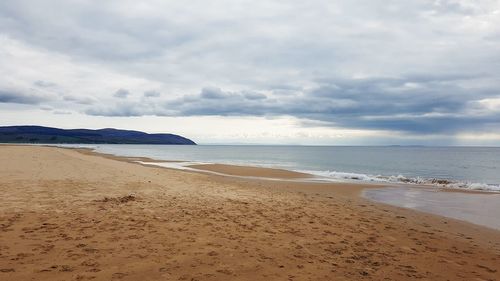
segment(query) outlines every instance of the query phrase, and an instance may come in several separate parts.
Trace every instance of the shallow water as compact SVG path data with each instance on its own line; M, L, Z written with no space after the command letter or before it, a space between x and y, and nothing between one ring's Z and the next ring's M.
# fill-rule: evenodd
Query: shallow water
M495 229L500 230L500 194L486 194L455 192L445 192L428 188L408 187L389 187L378 189L368 189L363 192L363 196L374 201L435 214L451 218L462 220Z

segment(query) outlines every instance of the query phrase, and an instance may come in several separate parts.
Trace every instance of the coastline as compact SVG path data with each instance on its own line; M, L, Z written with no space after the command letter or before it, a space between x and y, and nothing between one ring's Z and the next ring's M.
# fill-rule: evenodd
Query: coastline
M471 190L483 192L500 192L500 180L496 174L492 172L492 167L497 167L497 159L500 155L500 149L493 149L485 156L485 150L460 147L455 148L433 147L414 149L410 148L364 147L339 147L335 146L315 147L293 146L236 146L232 145L222 146L215 145L185 146L176 147L166 146L119 145L96 145L92 147L98 152L126 156L138 156L164 160L179 160L178 164L166 165L173 168L188 169L185 165L194 164L222 164L277 168L315 175L315 180L341 182L375 183L417 186L423 185L437 187L441 189Z
M241 178L167 169L138 164L142 159L104 155L86 150L45 147L1 145L0 162L10 164L1 169L1 210L2 236L0 262L0 277L16 280L86 279L103 280L117 279L142 280L183 279L215 280L226 279L255 280L284 279L300 280L307 279L405 280L423 278L437 280L495 279L498 275L500 254L500 232L464 222L373 202L359 196L359 192L371 185L343 183L314 183ZM450 269L443 273L442 266Z
M190 161L168 160L153 159L145 157L127 157L104 154L94 150L87 150L99 155L141 164L147 166L163 168L228 177L233 177L252 180L264 180L283 181L299 183L334 183L338 185L334 188L349 194L363 197L374 202L400 207L466 222L500 231L500 223L494 215L500 211L498 207L500 192L496 191L464 189L441 187L431 185L387 182L357 181L348 180L338 181L326 180L318 175L277 168L249 166L230 164L206 163L198 163ZM308 186L302 187L309 190L318 189L318 186ZM329 186L324 189L333 188ZM396 190L396 192L388 190Z
M280 168L276 168L225 163L199 163L188 160L157 159L148 157L126 156L120 156L98 151L94 148L69 147L49 145L45 145L48 147L58 147L66 149L74 149L86 153L94 153L101 156L113 159L133 162L148 166L157 166L168 169L181 170L227 176L240 177L254 179L264 179L285 180L327 183L335 183L361 185L368 187L383 187L387 186L394 187L398 187L403 186L408 187L436 189L436 191L465 193L472 194L500 194L500 191L484 189L471 189L455 188L444 186L420 183L397 182L391 181L370 181L342 179L327 179L322 176L304 171L300 171ZM163 163L171 164L183 163L187 165L160 165Z

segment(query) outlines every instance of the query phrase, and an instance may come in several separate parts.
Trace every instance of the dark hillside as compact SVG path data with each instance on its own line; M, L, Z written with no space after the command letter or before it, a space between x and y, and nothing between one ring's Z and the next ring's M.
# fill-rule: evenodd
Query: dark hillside
M60 143L105 144L165 144L188 145L195 145L196 143L191 140L178 135L170 134L150 134L138 131L122 130L109 128L96 130L84 129L62 129L38 126L6 126L0 128L0 143Z

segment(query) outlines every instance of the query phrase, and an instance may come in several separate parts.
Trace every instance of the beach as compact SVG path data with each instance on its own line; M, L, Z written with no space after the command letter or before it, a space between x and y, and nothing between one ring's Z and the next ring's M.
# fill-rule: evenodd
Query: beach
M1 145L0 153L0 280L417 280L500 280L500 231L456 220L368 201L360 196L363 190L378 186L364 184L299 182L287 180L301 178L303 174L283 170L219 165L199 168L241 176L272 178L273 180L233 177L176 170L135 163L136 159L97 154L88 150L35 146L13 146Z

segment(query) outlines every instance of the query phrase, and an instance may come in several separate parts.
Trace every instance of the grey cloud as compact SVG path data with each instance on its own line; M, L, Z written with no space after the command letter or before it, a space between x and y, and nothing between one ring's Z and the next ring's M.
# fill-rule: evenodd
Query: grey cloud
M224 99L230 96L231 96L231 94L226 92L223 92L220 88L212 87L206 87L202 89L200 96L203 99Z
M380 0L354 1L290 1L270 4L262 2L254 3L251 10L242 5L233 6L223 1L208 4L202 3L187 5L146 1L140 3L128 2L129 10L137 12L134 17L122 11L122 1L108 1L101 6L91 2L68 3L64 1L35 1L20 0L0 2L0 30L9 36L33 45L81 59L100 62L124 72L167 83L173 75L183 81L186 76L198 83L207 78L224 88L224 79L241 84L297 84L316 75L361 72L397 73L403 69L415 69L422 70L447 69L449 62L476 64L500 55L494 49L482 48L484 38L495 32L494 28L487 30L476 41L473 33L455 36L464 13L480 17L489 14L495 6L494 1L463 2L451 1L386 1ZM481 49L481 56L462 55ZM51 10L54 5L64 13L58 13ZM391 61L380 68L381 61ZM396 63L391 60L395 57L402 58ZM444 59L442 53L448 54Z
M242 95L247 99L252 100L259 100L266 99L267 97L267 96L261 93L253 92L247 92Z
M15 2L0 2L0 19L2 23L0 30L14 37L19 38L47 49L69 54L77 57L96 60L115 61L141 59L157 57L164 53L164 46L173 46L181 44L189 39L188 29L180 28L179 24L168 20L168 17L131 17L123 15L119 10L123 2L117 1L111 1L103 5L97 5L93 1L70 4L64 1L46 1L34 2L20 0ZM59 11L65 11L62 13L54 12L52 7L57 6ZM133 2L128 4L133 7Z
M58 110L53 112L53 113L57 115L70 115L73 113L69 111L62 111Z
M144 93L144 97L149 97L147 98L156 97L160 97L161 95L161 93L156 91L145 91Z
M98 105L85 98L85 90L79 89L80 84L67 87L74 96L64 96L63 100L84 106L87 114L105 116L165 115L170 116L294 116L310 123L353 128L393 130L419 134L456 132L484 127L497 128L498 116L491 112L480 116L471 112L471 104L478 100L499 96L500 83L498 79L500 56L498 45L500 26L495 10L499 10L498 1L457 1L447 0L399 1L373 0L351 1L258 1L252 3L252 10L245 5L229 1L203 2L192 4L156 1L127 2L127 10L122 10L123 1L108 1L99 5L92 2L42 1L0 1L0 32L13 40L50 56L61 55L96 71L103 69L131 79L132 83L122 85L136 93L143 93L143 98L134 103L129 91L121 89L113 95L121 100L103 98ZM39 103L38 96L0 93L0 102ZM48 90L51 82L37 81L34 86ZM160 89L164 95L146 89ZM202 86L216 84L219 88ZM110 96L108 92L94 95ZM96 81L84 81L91 85ZM201 90L198 94L192 88Z
M0 103L7 103L28 104L35 105L47 100L49 99L45 97L32 94L25 94L20 92L4 90L0 90Z
M90 108L84 111L85 114L95 116L99 116L120 117L125 117L142 116L147 115L147 112L140 108L136 105L124 104L120 104L111 108L107 107L108 108Z
M305 121L309 124L318 124L348 128L370 129L396 131L417 134L453 133L467 130L478 129L488 126L500 126L500 116L493 111L479 116L467 112L475 107L477 100L500 97L500 93L489 91L475 91L471 93L469 89L457 86L457 78L443 77L419 77L411 76L401 78L355 79L349 80L335 79L317 88L291 96L275 98L253 94L249 100L247 92L239 93L227 92L217 88L203 88L198 95L188 95L176 100L167 101L158 107L149 105L129 104L125 106L97 112L91 110L90 114L118 116L133 115L205 116L209 115L226 116L293 116ZM406 89L406 86L418 84L418 87L412 86ZM462 77L459 79L469 79L469 77Z
M77 104L86 105L90 105L94 103L95 101L94 99L87 97L82 97L70 95L63 96L63 98L64 101L72 102Z
M57 86L57 84L52 82L39 80L37 81L36 81L32 84L38 87L45 88L52 88Z
M469 15L473 14L477 12L477 6L476 8L472 6L467 6L460 2L451 0L441 0L439 1L434 1L432 6L428 7L430 11L438 12L444 14L458 14Z
M121 99L127 98L130 94L130 92L124 89L120 89L118 90L112 95L117 98L123 98Z

